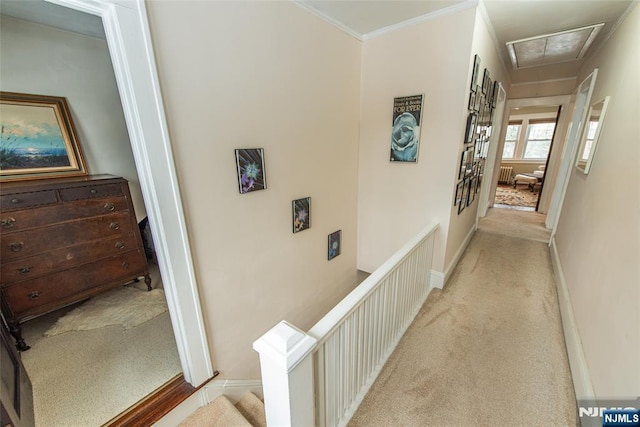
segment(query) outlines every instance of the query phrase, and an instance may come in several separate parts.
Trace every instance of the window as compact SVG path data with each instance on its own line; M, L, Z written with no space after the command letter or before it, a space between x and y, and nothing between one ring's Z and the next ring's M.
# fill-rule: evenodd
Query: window
M513 159L515 156L515 151L521 128L521 123L510 123L507 127L505 140L502 157L504 159Z
M547 158L554 132L555 126L555 122L544 122L536 123L529 122L527 129L527 135L522 158L528 160L542 160Z

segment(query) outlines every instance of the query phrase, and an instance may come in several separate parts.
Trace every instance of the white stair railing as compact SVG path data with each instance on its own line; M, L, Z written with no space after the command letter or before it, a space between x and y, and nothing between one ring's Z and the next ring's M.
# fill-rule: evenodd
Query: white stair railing
M269 426L298 425L309 426L312 419L317 426L343 426L347 424L429 294L434 237L438 224L423 230L359 285L313 327L306 334L288 323L281 322L254 343L254 347L260 354L267 422ZM311 392L314 398L308 398Z

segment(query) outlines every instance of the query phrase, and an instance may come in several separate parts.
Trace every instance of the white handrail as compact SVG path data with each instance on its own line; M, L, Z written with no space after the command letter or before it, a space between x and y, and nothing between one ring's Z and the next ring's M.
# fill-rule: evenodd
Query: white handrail
M267 425L272 426L345 426L370 388L386 361L413 320L429 294L434 241L438 223L422 230L350 293L306 333L283 321L259 338L253 345L260 356Z
M308 334L317 339L320 345L329 334L337 327L342 320L350 314L365 300L367 296L373 292L383 279L391 273L403 259L407 257L416 246L424 240L433 235L440 226L436 223L425 228L415 236L372 273L308 331Z
M426 228L408 242L348 295L309 331L307 335L319 342L314 350L315 424L321 427L345 426L358 407L387 360L426 299L430 291L430 277L433 252L434 235L438 224Z

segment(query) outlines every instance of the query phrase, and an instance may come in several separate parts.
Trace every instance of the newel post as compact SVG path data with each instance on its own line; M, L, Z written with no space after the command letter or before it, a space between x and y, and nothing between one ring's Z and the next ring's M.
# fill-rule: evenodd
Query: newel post
M287 322L282 321L253 343L253 348L259 353L260 359L267 425L280 427L291 426L314 426L314 384L312 358L312 352L318 341Z

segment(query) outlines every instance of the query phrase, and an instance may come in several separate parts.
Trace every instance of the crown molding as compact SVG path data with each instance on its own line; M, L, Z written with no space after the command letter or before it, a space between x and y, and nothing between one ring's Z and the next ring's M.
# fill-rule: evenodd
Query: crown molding
M352 29L323 12L312 7L303 0L293 0L293 3L304 9L355 38L361 41L369 40L383 35L392 32L406 28L431 20L477 6L480 0L466 0L460 3L423 15L363 34Z
M293 0L293 3L325 21L326 22L336 27L344 32L360 41L364 41L363 35L353 30L342 23L334 19L330 16L312 7L303 0Z
M429 21L435 19L471 8L476 7L480 0L464 0L466 1L423 15L395 24L376 30L370 32L362 35L363 40L369 40L383 35Z

